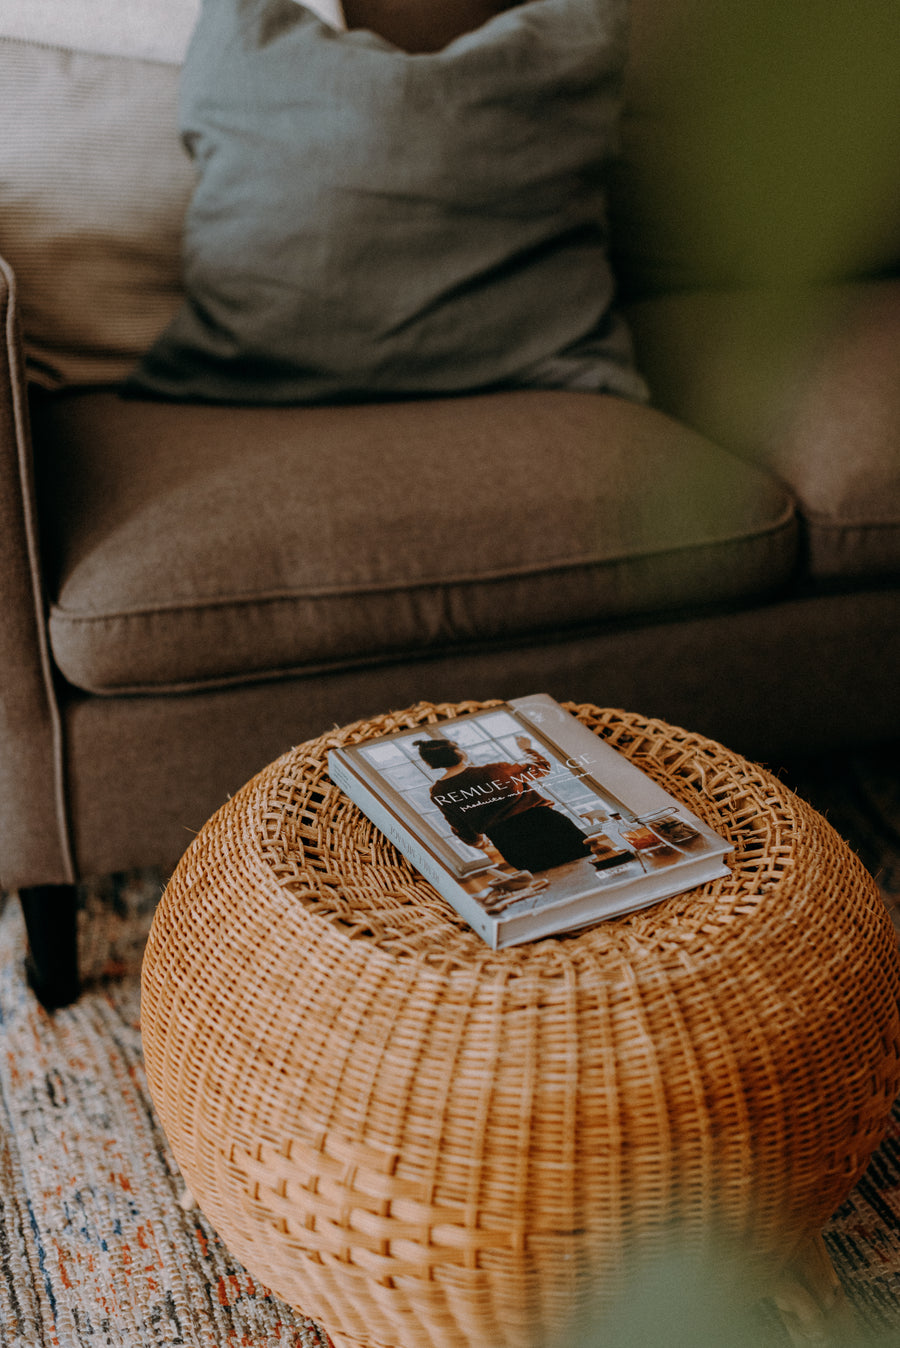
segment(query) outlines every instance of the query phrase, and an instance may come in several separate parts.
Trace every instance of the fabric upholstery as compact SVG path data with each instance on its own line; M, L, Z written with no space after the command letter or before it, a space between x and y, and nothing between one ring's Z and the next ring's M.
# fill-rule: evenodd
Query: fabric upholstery
M69 697L66 722L75 842L80 871L88 876L139 865L173 866L205 819L254 774L285 750L334 726L427 699L433 702L516 696L545 690L561 700L588 701L601 695L604 705L634 707L718 740L758 761L783 762L785 755L890 739L900 719L900 592L886 591L768 601L706 616L631 623L547 639L432 652L420 658L239 685L207 692L138 697Z
M103 393L46 400L34 408L52 604L49 626L55 661L72 684L99 693L188 687L476 643L519 639L546 631L755 594L785 583L795 564L793 502L775 482L647 408L599 395L529 392L356 408L236 409L129 402Z
M900 281L885 280L850 286L810 287L793 291L701 292L660 297L635 304L628 311L657 405L704 435L778 476L793 492L804 524L806 560L810 575L817 580L897 575L900 569Z
M0 830L0 888L15 882L35 855L41 855L48 870L60 879L72 878L72 865L62 793L62 740L46 637L41 591L23 363L17 327L14 281L8 266L0 258L0 612Z
M145 393L180 400L279 404L475 391L499 386L564 387L644 396L622 322L611 310L614 286L606 255L604 171L617 140L618 83L625 52L625 6L622 0L537 0L509 9L435 53L411 55L362 30L338 35L293 0L222 0L204 5L182 73L180 128L198 166L198 181L185 223L184 270L187 301L139 367L132 386Z
M632 0L632 36L627 74L623 150L613 195L616 274L631 294L651 295L680 289L766 285L791 286L877 274L900 266L900 175L897 170L900 135L900 28L895 0L869 0L860 6L837 0L802 7L772 0L732 5L718 0Z
M623 151L611 189L616 276L634 296L698 287L798 282L879 273L900 266L900 178L896 173L900 91L900 33L894 0L876 0L859 8L840 3L799 15L776 0L753 6L723 6L715 0L633 0ZM14 0L0 14L0 81L15 112L0 141L0 249L17 272L30 377L47 387L110 383L124 377L173 316L181 297L179 245L193 175L177 134L178 69L199 0L129 0ZM412 0L362 0L386 27L397 12L408 18Z

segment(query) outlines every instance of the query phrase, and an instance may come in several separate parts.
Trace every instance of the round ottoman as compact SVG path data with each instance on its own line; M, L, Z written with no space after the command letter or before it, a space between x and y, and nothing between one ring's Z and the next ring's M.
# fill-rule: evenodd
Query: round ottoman
M586 705L568 709L734 843L731 875L637 913L572 934L493 953L328 780L327 748L494 704L429 705L350 726L295 748L264 770L210 820L181 860L157 911L143 965L142 1031L151 1095L191 1193L237 1258L279 1296L320 1321L339 1348L526 1348L559 1338L587 1288L601 1297L673 1237L682 1249L735 1250L758 1293L809 1243L856 1182L880 1139L900 1083L899 971L893 930L870 876L825 821L771 776L715 743L656 721Z

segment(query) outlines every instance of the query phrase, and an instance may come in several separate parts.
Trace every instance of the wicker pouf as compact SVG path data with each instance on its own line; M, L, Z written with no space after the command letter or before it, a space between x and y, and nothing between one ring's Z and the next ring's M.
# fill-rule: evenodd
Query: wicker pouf
M733 874L631 916L575 934L492 953L328 780L327 747L488 705L420 706L346 728L294 749L263 771L213 817L182 858L157 912L144 961L142 1027L151 1094L188 1186L233 1253L267 1286L325 1326L338 1348L527 1348L560 1332L586 1285L601 1293L668 1238L744 1251L761 1277L774 1276L821 1227L857 1180L883 1132L900 1080L897 1000L900 978L893 930L870 877L826 822L768 774L708 740L632 715L581 705L570 710L734 843Z

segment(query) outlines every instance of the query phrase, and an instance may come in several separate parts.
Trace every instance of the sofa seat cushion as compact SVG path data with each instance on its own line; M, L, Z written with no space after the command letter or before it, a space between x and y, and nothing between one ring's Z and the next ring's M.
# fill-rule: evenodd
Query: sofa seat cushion
M646 407L604 395L525 391L476 397L340 408L251 409L140 403L97 392L40 397L33 409L51 609L49 623L53 655L65 678L85 691L108 693L186 689L482 644L538 639L541 634L759 594L787 582L795 562L795 523L791 495L766 475Z
M699 432L778 476L795 496L804 529L806 558L812 578L824 581L895 576L900 567L900 280L883 280L850 285L769 290L683 293L635 303L628 311L642 368L647 372L655 404Z

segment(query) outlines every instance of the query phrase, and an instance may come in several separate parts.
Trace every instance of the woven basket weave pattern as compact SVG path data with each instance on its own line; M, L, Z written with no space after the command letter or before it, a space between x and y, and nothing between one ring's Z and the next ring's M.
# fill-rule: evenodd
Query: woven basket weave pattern
M153 1099L191 1191L232 1250L264 1283L323 1323L337 1344L421 1348L523 1348L564 1325L585 1285L615 1288L630 1260L660 1246L674 1226L688 1240L732 1239L752 1250L762 1272L779 1268L849 1193L881 1136L900 1081L897 1003L900 977L892 928L871 878L826 822L768 774L703 738L625 713L576 706L577 716L734 843L731 875L583 933L493 953L327 778L326 748L486 705L419 705L300 745L258 775L208 823L181 861L156 915L144 963L142 1014L145 1054Z

